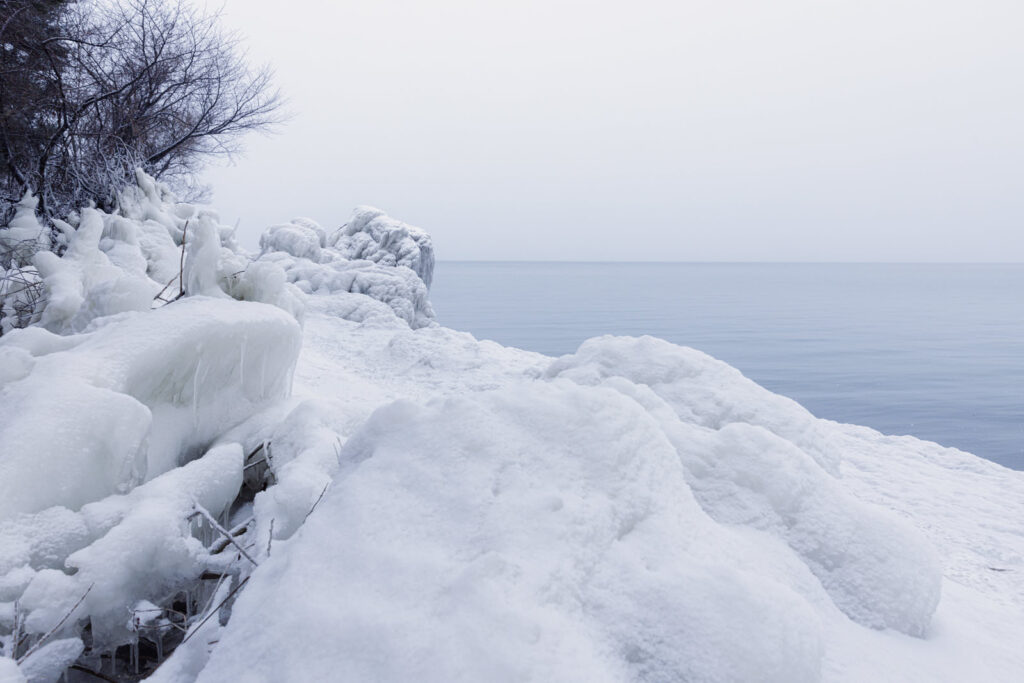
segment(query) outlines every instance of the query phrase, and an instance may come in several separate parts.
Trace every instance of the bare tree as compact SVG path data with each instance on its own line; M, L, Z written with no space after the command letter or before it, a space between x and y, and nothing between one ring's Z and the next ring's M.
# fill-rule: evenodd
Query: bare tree
M187 185L204 162L215 156L237 152L240 136L252 130L265 130L280 121L281 101L268 68L250 69L237 35L221 31L219 13L197 9L186 0L80 0L67 3L53 3L58 18L48 26L50 36L38 37L31 46L39 86L46 86L46 95L31 126L35 142L7 155L6 202L18 196L13 188L29 189L40 197L41 212L52 216L63 214L89 200L108 206L118 188L131 180L135 167L173 184ZM4 140L14 138L4 117ZM15 22L13 5L7 18Z

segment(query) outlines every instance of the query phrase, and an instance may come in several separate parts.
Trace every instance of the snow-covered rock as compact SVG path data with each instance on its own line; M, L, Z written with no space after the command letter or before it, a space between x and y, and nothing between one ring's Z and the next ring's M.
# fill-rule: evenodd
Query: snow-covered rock
M277 308L261 304L193 297L145 314L131 315L75 339L76 345L66 351L36 355L30 373L0 387L0 400L6 408L0 424L0 519L57 505L77 508L90 501L127 489L192 458L219 434L266 405L287 396L301 341L296 321ZM15 330L0 339L0 347L32 352L38 331Z
M260 238L261 256L257 263L273 263L281 268L288 281L310 297L306 304L319 309L332 308L332 314L362 322L395 316L414 328L435 324L428 292L434 265L434 255L429 235L417 228L388 217L378 209L359 207L345 225L329 237L312 219L300 218L267 229ZM366 298L386 304L387 308L374 307ZM362 295L345 298L344 294Z
M367 260L390 266L404 266L410 269L430 288L435 260L431 238L425 231L387 216L384 212L373 207L363 206L357 208L348 222L328 238L328 245L339 251L344 258L351 260Z
M318 224L311 220L298 218L289 223L272 226L263 232L260 238L260 245L262 252L278 251L287 253L297 258L303 258L319 262L321 255L321 250L325 245L326 233Z

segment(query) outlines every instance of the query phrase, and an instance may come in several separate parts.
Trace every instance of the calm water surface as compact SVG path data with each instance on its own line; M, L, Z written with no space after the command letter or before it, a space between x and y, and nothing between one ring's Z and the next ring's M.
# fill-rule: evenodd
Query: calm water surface
M431 297L440 323L485 338L555 356L573 352L582 340L602 334L634 335L649 334L699 349L731 364L770 390L792 397L820 417L871 426L885 433L912 435L963 449L1016 469L1024 469L1024 265L527 263L441 262L436 269Z

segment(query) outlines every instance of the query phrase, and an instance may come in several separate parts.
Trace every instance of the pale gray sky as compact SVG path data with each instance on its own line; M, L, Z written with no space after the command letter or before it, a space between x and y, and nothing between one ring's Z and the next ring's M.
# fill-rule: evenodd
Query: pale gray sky
M209 170L216 205L226 221L240 220L242 241L253 244L265 226L304 214L331 228L344 222L355 204L371 204L431 232L441 259L933 261L1024 261L1024 3L1018 0L785 0L567 1L226 0L226 23L246 35L253 60L272 62L295 116L277 137L248 139L248 153L233 166Z

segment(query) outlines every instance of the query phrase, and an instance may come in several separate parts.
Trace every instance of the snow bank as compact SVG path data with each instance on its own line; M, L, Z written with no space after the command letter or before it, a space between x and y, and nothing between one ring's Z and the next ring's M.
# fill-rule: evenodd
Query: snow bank
M655 422L639 405L612 391L583 388L564 383L518 386L470 397L439 400L423 407L401 401L379 410L339 454L348 475L338 481L289 547L258 569L199 681L228 680L244 671L247 680L725 680L808 681L818 677L821 651L816 614L798 594L741 566L757 567L756 559L732 556L728 540L689 495L678 456ZM292 638L300 631L317 637Z
M907 523L876 508L862 504L844 492L830 473L838 470L838 453L833 446L839 439L832 424L817 420L795 402L767 392L732 368L704 354L653 338L604 337L585 341L576 354L560 358L545 372L546 376L568 378L586 385L605 385L627 394L648 407L657 417L677 449L691 485L704 510L715 520L765 530L784 540L813 571L838 607L857 622L876 628L891 628L913 635L924 635L939 601L942 575L939 559L927 540Z

